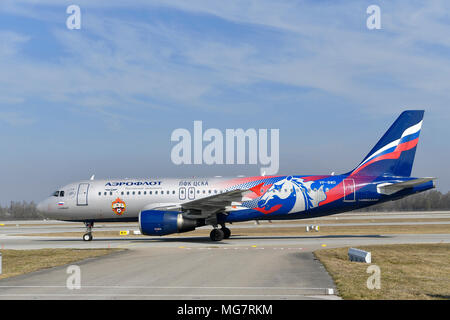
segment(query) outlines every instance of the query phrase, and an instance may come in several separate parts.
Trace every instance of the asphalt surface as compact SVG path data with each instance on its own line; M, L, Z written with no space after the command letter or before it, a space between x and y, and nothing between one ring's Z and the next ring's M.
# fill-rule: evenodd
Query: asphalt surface
M39 226L26 226L37 222L17 222L18 226L0 227L0 249L79 248L125 248L129 250L98 258L89 259L76 263L81 272L81 289L70 289L66 286L69 276L66 266L46 269L20 276L0 280L0 299L222 299L338 299L334 283L322 265L314 258L313 251L323 248L380 244L421 243L450 243L450 234L348 235L333 235L327 236L316 233L306 236L236 236L220 242L211 242L208 237L187 237L182 235L175 237L124 237L96 238L90 242L84 242L77 237L35 237L25 236L20 233L43 233L59 231L63 228L72 231L81 231L79 224L56 223L49 221ZM104 224L102 228L117 230L136 225L132 224ZM414 217L449 218L448 212L435 215L418 214ZM364 214L357 217L380 219L381 214ZM402 213L382 216L410 218ZM356 218L349 214L340 215L340 219L348 217Z
M87 260L77 264L81 271L81 289L69 290L66 285L68 277L67 266L54 268L0 281L0 299L159 299L294 299L337 298L332 295L326 295L326 288L334 288L333 282L320 263L313 258L312 253L299 250L228 250L194 250L174 248L149 248L145 249L136 249L100 258Z

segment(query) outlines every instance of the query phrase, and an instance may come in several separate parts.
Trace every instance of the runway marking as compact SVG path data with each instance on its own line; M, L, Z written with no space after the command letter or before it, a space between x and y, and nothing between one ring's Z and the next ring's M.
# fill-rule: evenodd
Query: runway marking
M230 248L228 247L218 248L214 248L194 247L188 247L180 246L179 249L184 249L189 250L193 249L202 250L228 250L232 249L237 250L249 250L249 248L247 247L235 247ZM285 250L283 249L290 250L302 250L305 249L301 247L289 248L280 248L276 247L270 248L263 248L265 247L258 248L255 246L253 246L251 247L257 250L264 250L268 249L277 250ZM323 245L321 246L325 246L327 245Z
M75 297L73 296L85 297L89 296L96 297L135 297L306 297L311 295L305 294L261 294L214 294L216 295L210 294L102 294L97 294L12 294L6 295L0 294L0 297L59 297ZM323 297L334 296L324 294Z
M247 290L265 290L269 289L276 290L327 290L331 288L320 288L298 287L207 287L185 286L172 287L156 286L94 286L90 285L86 286L81 285L81 289L86 288L114 289L208 289L206 290L213 289L224 289L228 290L232 289ZM68 288L65 286L50 286L0 286L0 288Z

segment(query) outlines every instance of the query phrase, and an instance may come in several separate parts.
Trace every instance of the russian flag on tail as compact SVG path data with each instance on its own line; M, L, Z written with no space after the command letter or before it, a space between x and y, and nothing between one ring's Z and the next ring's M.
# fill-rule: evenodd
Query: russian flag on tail
M352 175L383 176L410 176L414 159L416 149L423 121L424 110L411 110L403 112L371 151L357 167L348 174Z

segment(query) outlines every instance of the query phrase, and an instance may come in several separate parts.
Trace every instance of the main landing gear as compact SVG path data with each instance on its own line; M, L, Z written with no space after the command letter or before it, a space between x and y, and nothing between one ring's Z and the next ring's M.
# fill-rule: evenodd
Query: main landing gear
M223 225L221 229L215 228L213 229L210 234L210 237L212 241L220 241L224 239L228 239L231 235L231 230Z
M92 229L94 225L94 223L92 222L85 222L86 229L87 231L83 236L83 240L86 241L91 241L93 238L92 233Z

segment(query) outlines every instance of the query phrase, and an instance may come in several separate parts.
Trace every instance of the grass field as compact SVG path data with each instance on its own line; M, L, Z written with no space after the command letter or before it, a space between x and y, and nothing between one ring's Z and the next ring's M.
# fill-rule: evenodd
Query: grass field
M392 245L362 246L357 248L372 252L372 265L377 265L381 271L381 289L367 289L367 279L373 274L366 272L369 264L348 261L348 248L322 249L314 252L315 256L321 261L336 283L339 295L345 299L450 299L450 244L406 244L402 245Z
M124 249L47 249L25 250L14 250L6 249L0 251L2 254L2 273L0 276L0 280L8 277L15 276L39 270L41 269L64 265L89 258L97 257L109 254Z

